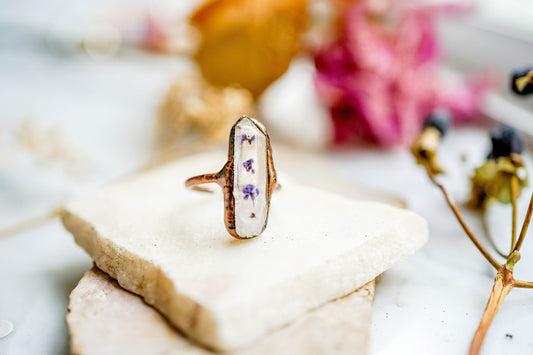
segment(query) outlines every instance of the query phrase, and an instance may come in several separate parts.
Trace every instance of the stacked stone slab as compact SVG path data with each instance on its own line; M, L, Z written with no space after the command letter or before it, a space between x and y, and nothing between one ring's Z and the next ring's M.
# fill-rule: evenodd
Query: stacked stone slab
M334 300L354 292L394 264L407 258L425 243L428 234L426 222L414 213L384 204L372 202L357 202L335 194L297 184L281 173L280 178L283 188L273 195L268 227L260 237L248 240L235 240L228 235L223 225L223 199L221 193L207 194L186 189L182 183L190 176L218 170L224 161L223 156L209 154L190 157L132 178L67 204L62 222L93 259L97 267L118 281L121 287L140 296L157 310L189 339L208 348L220 351L233 351L260 343L280 329L291 325Z

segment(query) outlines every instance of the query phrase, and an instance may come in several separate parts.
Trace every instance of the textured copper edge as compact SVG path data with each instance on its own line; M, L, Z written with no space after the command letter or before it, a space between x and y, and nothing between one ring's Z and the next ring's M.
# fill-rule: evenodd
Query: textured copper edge
M192 177L185 181L185 185L196 190L207 192L212 192L198 185L208 183L216 183L223 188L224 202L224 220L226 228L229 234L235 238L240 239L251 239L256 237L264 231L267 225L270 207L270 201L273 190L280 186L277 183L277 175L274 167L270 139L264 126L256 120L247 116L241 116L233 126L230 132L228 154L228 160L222 169L217 173L204 174ZM250 119L254 124L266 137L267 171L267 184L266 199L267 203L266 216L261 233L256 236L250 237L241 237L236 233L235 220L235 201L233 193L234 183L234 161L235 131L236 127L240 121L245 118Z

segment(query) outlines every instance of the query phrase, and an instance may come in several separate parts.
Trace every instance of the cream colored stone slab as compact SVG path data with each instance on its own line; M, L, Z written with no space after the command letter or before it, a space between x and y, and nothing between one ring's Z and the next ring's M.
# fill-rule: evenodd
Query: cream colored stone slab
M94 268L85 274L71 294L67 322L71 339L71 353L82 355L113 355L117 354L140 355L148 354L185 355L208 355L214 353L193 343L176 330L154 309L143 302L141 298L122 289L116 282L98 269ZM309 355L316 354L357 355L366 353L371 309L375 289L372 281L350 295L331 302L299 317L294 323L275 332L263 339L251 348L230 352L235 355L267 355L276 354Z
M218 170L225 160L222 156L201 155L188 158L136 177L67 204L62 221L78 243L91 255L97 266L117 280L125 288L142 296L188 336L209 347L226 350L250 345L268 333L293 321L305 312L351 292L368 282L395 263L405 259L423 245L427 239L427 224L422 218L410 212L378 203L352 201L339 196L294 184L280 173L283 189L273 195L268 228L260 237L242 241L231 238L224 229L222 193L207 194L185 189L182 182L189 176Z

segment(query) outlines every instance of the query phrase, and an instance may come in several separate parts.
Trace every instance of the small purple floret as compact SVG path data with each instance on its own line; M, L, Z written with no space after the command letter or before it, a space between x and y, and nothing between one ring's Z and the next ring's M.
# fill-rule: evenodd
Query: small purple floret
M254 185L250 184L249 184L243 189L244 199L247 200L248 200L249 197L253 202L257 196L258 196L260 192L259 191Z
M243 134L241 136L241 143L242 143L247 141L250 145L255 139L255 135L253 135L250 137L247 136L249 135Z
M247 159L243 164L243 165L247 172L252 172L250 173L255 174L255 170L253 168L253 159Z

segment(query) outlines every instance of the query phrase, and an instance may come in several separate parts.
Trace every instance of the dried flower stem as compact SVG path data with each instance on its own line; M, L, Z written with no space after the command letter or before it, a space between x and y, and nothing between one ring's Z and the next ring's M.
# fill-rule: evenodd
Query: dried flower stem
M496 260L483 246L474 235L473 233L467 225L457 207L455 202L452 197L448 192L446 188L442 184L437 181L435 175L431 171L427 164L423 164L430 179L442 192L449 206L452 210L456 218L469 238L480 252L485 258L496 270L500 270L502 267L502 265L496 261Z
M514 280L514 282L513 286L519 288L533 288L533 282L517 280Z
M494 285L480 323L472 341L469 355L475 355L479 354L482 345L487 332L495 316L499 310L505 298L513 287L526 288L533 288L533 282L514 280L513 275L514 265L519 261L520 257L519 251L528 229L533 213L533 195L532 195L518 241L513 247L507 259L506 264L499 269L495 279ZM513 200L513 208L516 209L516 197ZM515 213L517 212L513 212L513 218L516 218ZM513 181L510 185L513 186Z
M517 225L517 201L518 179L516 175L512 175L510 182L511 199L512 209L512 225L511 246L509 255L513 252L516 245L516 239L517 231L516 233Z
M525 238L530 223L533 215L533 194L531 197L527 212L521 230L518 240L516 240L517 225L517 203L518 181L516 176L511 177L510 187L511 191L512 215L512 231L511 250L505 264L498 263L494 258L481 244L466 224L455 202L447 190L442 184L438 182L435 175L430 168L428 163L423 164L430 179L442 192L449 206L452 210L456 218L469 238L485 258L497 271L493 287L482 318L472 341L469 355L478 355L487 332L494 318L502 305L505 298L514 287L523 288L533 288L533 282L517 280L513 279L513 273L514 265L519 261L520 257L519 251Z
M505 268L503 268L497 273L492 291L478 328L475 334L470 347L469 355L477 355L480 351L486 334L495 316L503 303L504 299L511 290L513 286L513 281L512 271Z
M532 195L529 204L525 219L523 224L522 227L518 240L511 253L515 251L519 251L525 238L533 213L533 193Z

